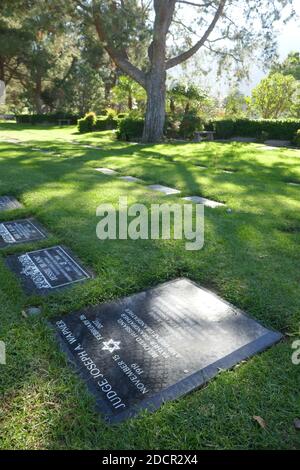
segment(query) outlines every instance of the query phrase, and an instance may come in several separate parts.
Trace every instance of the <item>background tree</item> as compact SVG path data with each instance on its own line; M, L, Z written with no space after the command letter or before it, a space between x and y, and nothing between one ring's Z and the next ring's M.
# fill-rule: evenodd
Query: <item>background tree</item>
M112 90L112 97L119 111L125 110L132 111L136 107L141 110L144 108L144 104L146 100L146 95L144 89L136 82L129 77L124 75L122 75L117 78L117 82L116 86Z
M28 46L31 37L30 33L19 28L9 26L9 22L5 22L0 17L0 78L7 86L13 78L15 74L20 63L20 57L26 45Z
M37 2L29 0L17 0L13 2L3 1L1 5L0 28L0 68L6 82L14 81L14 90L18 82L21 98L27 101L28 107L40 113L45 105L43 98L43 92L51 110L51 88L53 84L57 85L59 80L64 80L74 59L74 28L70 21L70 17L65 6L58 0L54 0L50 3L44 0Z
M65 82L56 89L55 98L55 111L62 111L80 115L82 116L91 110L97 114L101 114L105 108L107 103L105 97L105 85L101 73L93 68L88 64L78 59Z
M116 82L116 68L100 43L95 36L95 32L94 28L84 22L75 22L75 32L72 36L73 42L72 46L74 55L72 63L70 67L65 69L65 75L50 82L42 96L45 101L45 92L49 94L51 100L56 111L62 110L77 114L82 115L89 111L93 111L97 114L101 114L108 105L110 100L111 91Z
M271 72L278 72L285 75L292 75L296 80L300 81L300 53L298 52L291 52L283 62L278 62L273 65L271 69Z
M196 85L188 85L181 83L175 83L168 92L168 96L170 101L170 111L173 113L179 112L183 112L186 114L191 110L189 109L199 110L208 99L208 95Z
M297 88L296 92L293 97L293 104L291 105L290 112L291 116L296 118L300 117L300 52L290 52L286 58L282 63L278 62L273 65L270 72L278 72L284 75L292 75L297 81Z
M224 100L225 115L229 117L241 117L245 116L247 106L245 96L237 89L239 88L234 87L229 93L225 99Z
M100 113L110 102L112 89L115 85L117 76L119 72L115 64L105 51L95 32L95 27L78 13L72 0L60 1L62 0L40 0L36 3L32 0L2 0L0 15L0 73L7 86L7 100L15 111L26 111L42 113L62 110L82 114L92 109ZM136 47L132 55L140 65L140 47Z
M274 119L291 114L291 109L294 103L295 95L297 91L297 82L292 75L285 75L278 73L271 73L270 75L262 80L252 92L251 98L249 101L251 108L263 118L268 119Z
M151 2L132 0L125 1L107 0L74 0L83 14L87 14L94 23L99 38L108 53L119 68L144 88L147 94L147 104L143 141L157 141L162 139L165 116L166 86L166 71L184 62L194 55L200 48L205 47L212 53L217 55L223 60L229 57L242 61L247 51L254 50L258 44L263 48L266 57L271 57L275 51L275 45L273 39L273 22L279 18L283 7L291 4L293 0L275 0L270 3L268 0L250 0L237 2L233 0L205 0L200 3L196 1L170 0L155 0ZM189 44L195 37L190 24L186 26L190 33L180 37L178 47L174 44L169 47L168 41L180 9L184 5L194 6L196 10L193 19L189 21L197 25L197 30L202 32L193 45ZM148 55L145 59L142 67L138 66L130 56L128 47L133 36L135 42L140 28L150 23L151 17L149 6L153 6L154 13L151 31L152 36L148 49ZM238 7L239 17L237 22L235 12ZM217 48L218 40L222 46ZM179 22L183 22L179 15ZM260 27L255 27L258 22ZM213 38L212 32L216 34Z

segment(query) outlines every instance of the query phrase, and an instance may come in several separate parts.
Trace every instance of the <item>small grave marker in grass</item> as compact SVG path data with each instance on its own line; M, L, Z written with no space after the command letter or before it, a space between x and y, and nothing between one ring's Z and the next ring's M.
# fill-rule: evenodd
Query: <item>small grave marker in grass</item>
M12 138L8 138L10 139L3 139L0 141L7 143L17 144L21 144L22 142L20 140Z
M214 208L226 205L225 204L202 197L198 196L187 196L189 197L185 197L182 199L195 203L202 204L205 206L213 208Z
M202 169L206 169L209 167L196 163L194 163L194 166L198 166L197 167Z
M142 183L144 181L140 179L132 176L121 176L120 179L121 179L128 182L138 183Z
M80 263L69 250L61 246L55 246L50 248L37 250L19 255L11 255L6 258L6 264L20 279L24 288L27 293L49 294L55 290L60 289L78 282L86 280L93 277L92 273L82 267Z
M21 243L41 240L46 238L47 236L46 232L42 226L38 222L33 219L20 219L22 220L9 221L0 223L0 248Z
M23 207L21 203L15 198L12 196L0 196L0 211L4 211L16 209L21 208Z
M179 194L180 192L179 190L161 185L159 184L155 184L153 185L149 185L148 188L152 190L161 192L165 194L166 195Z
M47 154L54 153L50 150L44 149L36 147L31 148L32 151L37 151L41 153Z
M256 147L256 149L266 151L270 151L279 150L282 148L273 146L265 145L263 146Z
M87 308L51 321L61 345L95 397L98 408L109 422L118 422L135 415L142 409L153 411L158 408L165 402L179 397L203 385L223 369L227 369L265 349L281 339L281 334L267 329L235 307L211 292L186 279L178 279L120 300Z
M100 150L101 150L101 147L96 146L88 144L84 144L83 146L82 144L82 147L91 149Z
M95 168L95 170L102 173L106 175L114 175L118 173L117 171L107 168Z

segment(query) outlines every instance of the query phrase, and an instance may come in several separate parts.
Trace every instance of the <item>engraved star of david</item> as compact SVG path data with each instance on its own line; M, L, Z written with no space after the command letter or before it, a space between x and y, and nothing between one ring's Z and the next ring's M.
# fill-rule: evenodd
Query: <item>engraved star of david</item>
M104 342L103 341L103 345L102 350L107 350L111 353L115 351L120 349L120 341L115 341L112 339L108 340L110 341Z

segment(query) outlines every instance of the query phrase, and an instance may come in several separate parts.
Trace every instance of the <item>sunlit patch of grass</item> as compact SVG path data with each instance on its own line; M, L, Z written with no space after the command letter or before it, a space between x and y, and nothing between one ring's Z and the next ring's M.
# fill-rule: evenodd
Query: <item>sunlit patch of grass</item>
M93 398L89 395L83 383L68 365L44 320L85 306L120 297L180 276L186 276L213 290L269 327L287 334L298 332L300 320L300 252L299 248L300 204L299 188L285 183L289 180L300 180L300 160L297 152L289 150L263 151L254 144L234 143L179 143L152 145L140 145L115 141L112 132L79 135L75 127L61 128L35 127L0 124L0 138L19 138L27 145L0 144L0 194L14 194L24 203L24 208L10 213L1 213L1 221L33 215L48 229L51 239L40 242L38 246L61 243L72 249L84 263L96 273L95 279L45 298L36 296L26 297L14 275L5 268L4 259L7 254L19 253L38 244L8 248L0 252L0 338L7 344L7 366L0 366L0 448L117 449L152 448L161 449L225 448L229 449L258 448L300 448L300 437L293 425L293 419L300 414L299 398L300 373L291 361L291 341L286 340L231 371L221 373L203 389L165 405L153 414L145 413L140 417L117 426L107 426L95 411ZM166 198L146 189L144 185L128 183L117 178L100 174L94 170L98 166L115 169L122 175L131 175L143 179L146 184L157 183L178 188L184 195L200 195L226 202L226 207L205 210L205 245L199 252L187 252L182 241L99 241L96 236L96 207L103 202L118 203L118 197L126 195L131 203L165 202ZM41 305L42 317L24 319L20 313L25 305ZM266 420L267 428L262 430L253 419L254 414ZM74 145L69 140L100 146L101 150ZM51 154L30 150L30 146L51 149ZM233 174L225 174L221 169L231 169ZM170 199L178 202L178 195Z

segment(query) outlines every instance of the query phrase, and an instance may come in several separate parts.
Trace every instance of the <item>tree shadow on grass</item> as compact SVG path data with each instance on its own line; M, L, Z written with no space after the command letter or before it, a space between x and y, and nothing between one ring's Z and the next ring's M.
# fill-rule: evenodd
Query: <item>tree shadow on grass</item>
M276 346L270 351L231 372L223 373L206 388L166 405L152 415L144 414L139 419L131 420L117 427L108 427L95 412L93 400L87 393L83 384L69 368L57 345L41 319L25 321L16 315L9 320L4 312L4 331L8 332L9 350L14 352L14 358L2 377L5 393L3 404L7 416L1 433L11 433L10 443L15 447L40 448L162 448L192 448L249 446L249 438L252 446L293 446L297 437L285 426L294 416L296 403L294 397L295 374L291 364L289 348L284 345ZM209 236L208 241L218 245L219 237L226 245L226 257L220 248L210 246L202 252L189 254L182 251L178 244L110 241L85 244L90 238L87 229L76 231L72 241L82 253L90 252L98 268L99 283L92 288L86 284L46 302L47 315L52 317L92 303L136 292L159 282L182 274L187 275L197 281L212 279L219 291L226 292L225 282L231 282L233 290L226 293L226 298L232 296L239 299L236 281L246 282L255 265L257 254L250 240L240 240L239 251L245 255L239 259L234 241L239 224L227 225L227 235L224 240L226 221L219 225L218 219L210 217ZM260 292L260 297L253 289L253 280L249 279L249 285L243 286L243 295L237 305L255 303L256 317L264 316L269 297L264 300L266 284L272 284L272 280L265 277L263 285L255 286ZM253 413L258 411L263 416L274 414L275 424L279 421L285 425L275 426L276 433L272 433L272 440L266 435L262 445L262 438L251 423ZM246 263L249 268L246 278L236 279L237 262ZM66 225L72 234L72 226L86 218L86 212L80 209L75 222L67 218ZM23 411L18 420L18 435L14 433L13 421L20 405ZM274 299L268 313L267 327L277 323L271 319L271 312L278 299ZM74 195L70 194L64 204L68 207ZM216 427L221 432L211 435L211 427ZM59 199L55 198L49 205L56 205ZM231 263L230 256L235 257L235 264ZM169 252L170 264L165 264ZM219 254L220 258L216 265L215 258ZM16 310L13 304L7 310ZM250 383L256 383L254 390ZM211 270L205 268L214 265ZM274 386L277 392L274 397Z
M129 149L107 149L98 157L99 151L77 149L83 155L71 156L65 155L62 160L38 154L34 157L19 149L1 168L1 195L6 192L24 195L27 204L26 213L35 213L63 244L70 247L86 265L91 267L97 275L96 279L42 300L45 316L49 318L86 306L128 295L177 277L186 276L203 285L214 289L223 297L261 321L267 326L293 332L299 321L299 234L282 232L277 228L292 210L287 204L298 188L286 188L280 180L289 169L281 167L276 168L276 177L269 186L270 169L264 164L257 177L258 162L242 162L245 174L223 175L214 167L201 176L189 161L172 163L166 160L164 154L151 150L149 159L145 155L145 149L129 145ZM13 358L1 378L6 395L3 404L7 417L4 429L14 446L58 448L137 448L248 447L293 447L297 438L289 426L296 412L295 396L296 380L290 357L290 348L283 344L229 373L224 373L203 390L166 405L157 413L114 427L106 426L93 410L93 400L87 395L83 385L68 367L42 319L25 321L19 313L25 299L16 283L1 262L2 326ZM186 252L182 241L126 240L99 241L95 234L96 223L95 208L100 201L117 201L119 196L127 194L132 202L167 202L167 198L146 191L142 185L131 185L95 172L90 165L116 163L121 159L120 170L153 182L177 186L184 191L206 191L219 196L222 184L229 184L228 190L221 189L224 199L231 197L233 202L242 198L245 203L228 215L225 208L205 211L205 246L200 252ZM264 436L252 426L253 414L270 417L275 431ZM13 422L18 418L18 432L14 432ZM221 431L212 435L213 428ZM25 250L25 244L17 250Z

